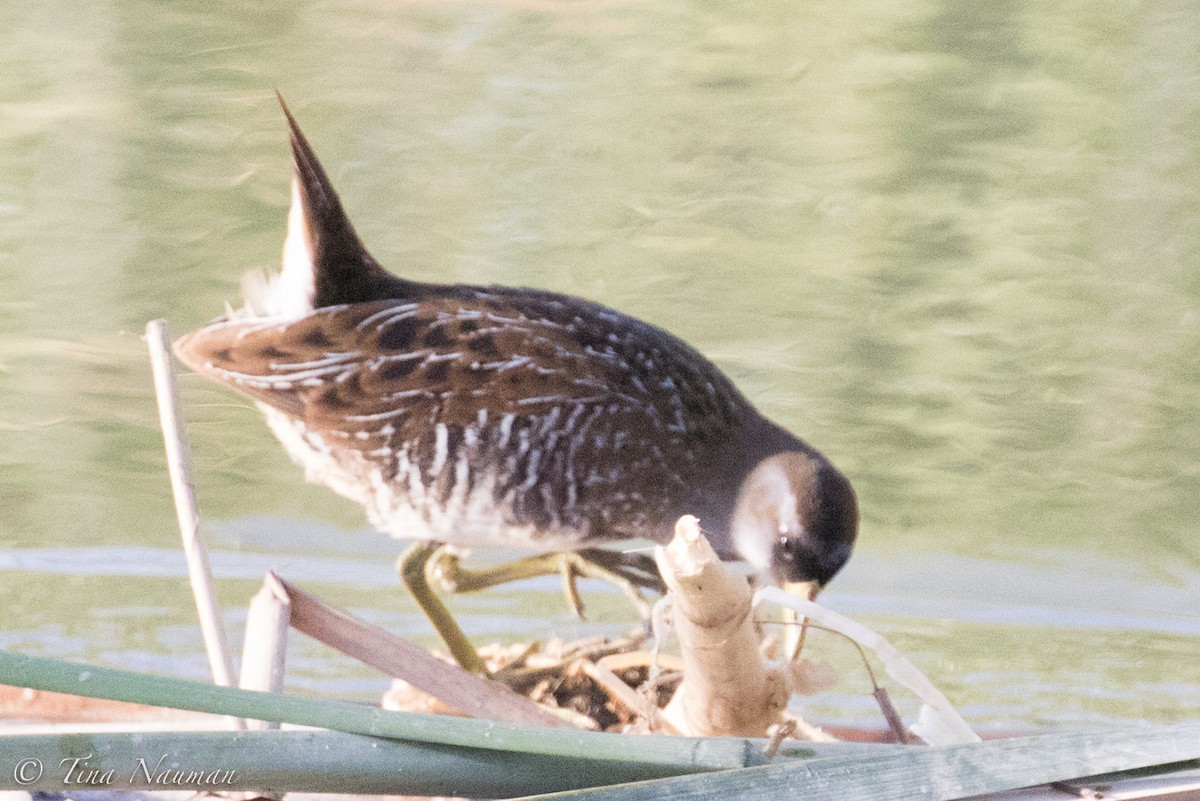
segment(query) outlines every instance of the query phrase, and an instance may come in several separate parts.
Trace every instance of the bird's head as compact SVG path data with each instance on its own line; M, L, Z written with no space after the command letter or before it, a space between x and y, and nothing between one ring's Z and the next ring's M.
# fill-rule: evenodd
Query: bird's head
M857 532L858 516L855 494L848 480L818 454L795 451L772 455L758 463L742 484L731 523L732 543L738 554L781 586L795 590L792 585L808 585L810 596L829 582L850 557Z

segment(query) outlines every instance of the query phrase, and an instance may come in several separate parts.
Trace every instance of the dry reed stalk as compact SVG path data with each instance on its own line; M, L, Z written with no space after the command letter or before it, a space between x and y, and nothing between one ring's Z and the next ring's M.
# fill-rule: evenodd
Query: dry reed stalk
M684 680L663 712L667 721L682 733L695 736L765 736L770 727L783 722L790 691L784 672L767 666L760 651L760 633L753 617L751 604L753 593L744 577L727 570L700 531L697 518L685 515L677 522L673 541L656 549L656 561L672 596L672 623L685 661Z
M248 611L244 640L239 688L277 693L282 692L286 663L287 632L290 626L290 599L286 590L273 572L268 572L260 589L251 600ZM280 724L261 721L247 721L248 728L256 730L278 728Z
M399 678L468 716L516 724L554 726L564 725L554 715L514 692L505 685L471 673L439 659L423 649L385 630L330 607L317 598L279 578L274 577L289 599L291 624L296 629L392 677Z
M178 394L178 388L165 320L158 319L148 322L145 337L148 345L171 485L191 584L214 683L227 687L234 686L232 665L218 602L214 590L207 552L199 532L199 519L191 476L190 453L185 436Z

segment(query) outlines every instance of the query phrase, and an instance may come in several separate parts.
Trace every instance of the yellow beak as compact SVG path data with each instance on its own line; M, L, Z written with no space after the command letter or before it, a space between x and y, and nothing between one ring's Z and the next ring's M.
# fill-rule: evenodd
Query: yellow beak
M810 601L814 600L822 589L822 585L818 582L814 580L799 582L788 582L784 584L782 588L788 593Z
M784 616L783 657L785 661L796 661L803 647L807 628L807 619L790 609L784 608ZM786 592L797 597L810 601L815 600L823 586L815 580L801 582L788 582L783 584L782 588Z

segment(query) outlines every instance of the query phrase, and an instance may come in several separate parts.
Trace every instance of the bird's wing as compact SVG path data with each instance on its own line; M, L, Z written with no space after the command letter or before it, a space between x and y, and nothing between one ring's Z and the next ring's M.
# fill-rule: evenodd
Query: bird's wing
M641 425L669 429L677 425L672 403L659 385L646 386L655 374L655 364L633 365L599 335L581 330L581 326L499 302L466 302L448 296L435 301L382 301L321 308L296 320L222 319L183 337L175 347L180 358L193 369L304 422L314 430L368 431L386 424L428 426L438 422L465 425L476 422L481 409L492 415L539 416L555 406L603 406L642 417Z

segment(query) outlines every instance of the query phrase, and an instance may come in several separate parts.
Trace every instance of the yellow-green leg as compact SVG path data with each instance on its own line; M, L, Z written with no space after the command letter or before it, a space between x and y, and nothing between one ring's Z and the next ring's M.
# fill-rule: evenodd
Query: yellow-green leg
M486 666L448 609L437 596L428 582L427 575L431 559L443 548L442 544L430 542L416 542L403 553L398 563L398 571L405 586L424 612L458 664L467 671L482 675L489 674Z
M631 555L604 549L589 549L578 552L544 553L478 570L464 568L457 556L443 549L431 557L427 569L427 580L445 592L467 592L480 590L515 581L547 575L562 575L567 602L578 615L582 616L583 608L575 583L578 576L603 580L621 589L643 616L648 618L650 609L640 592L641 587L661 591L661 581L651 562L637 554Z

